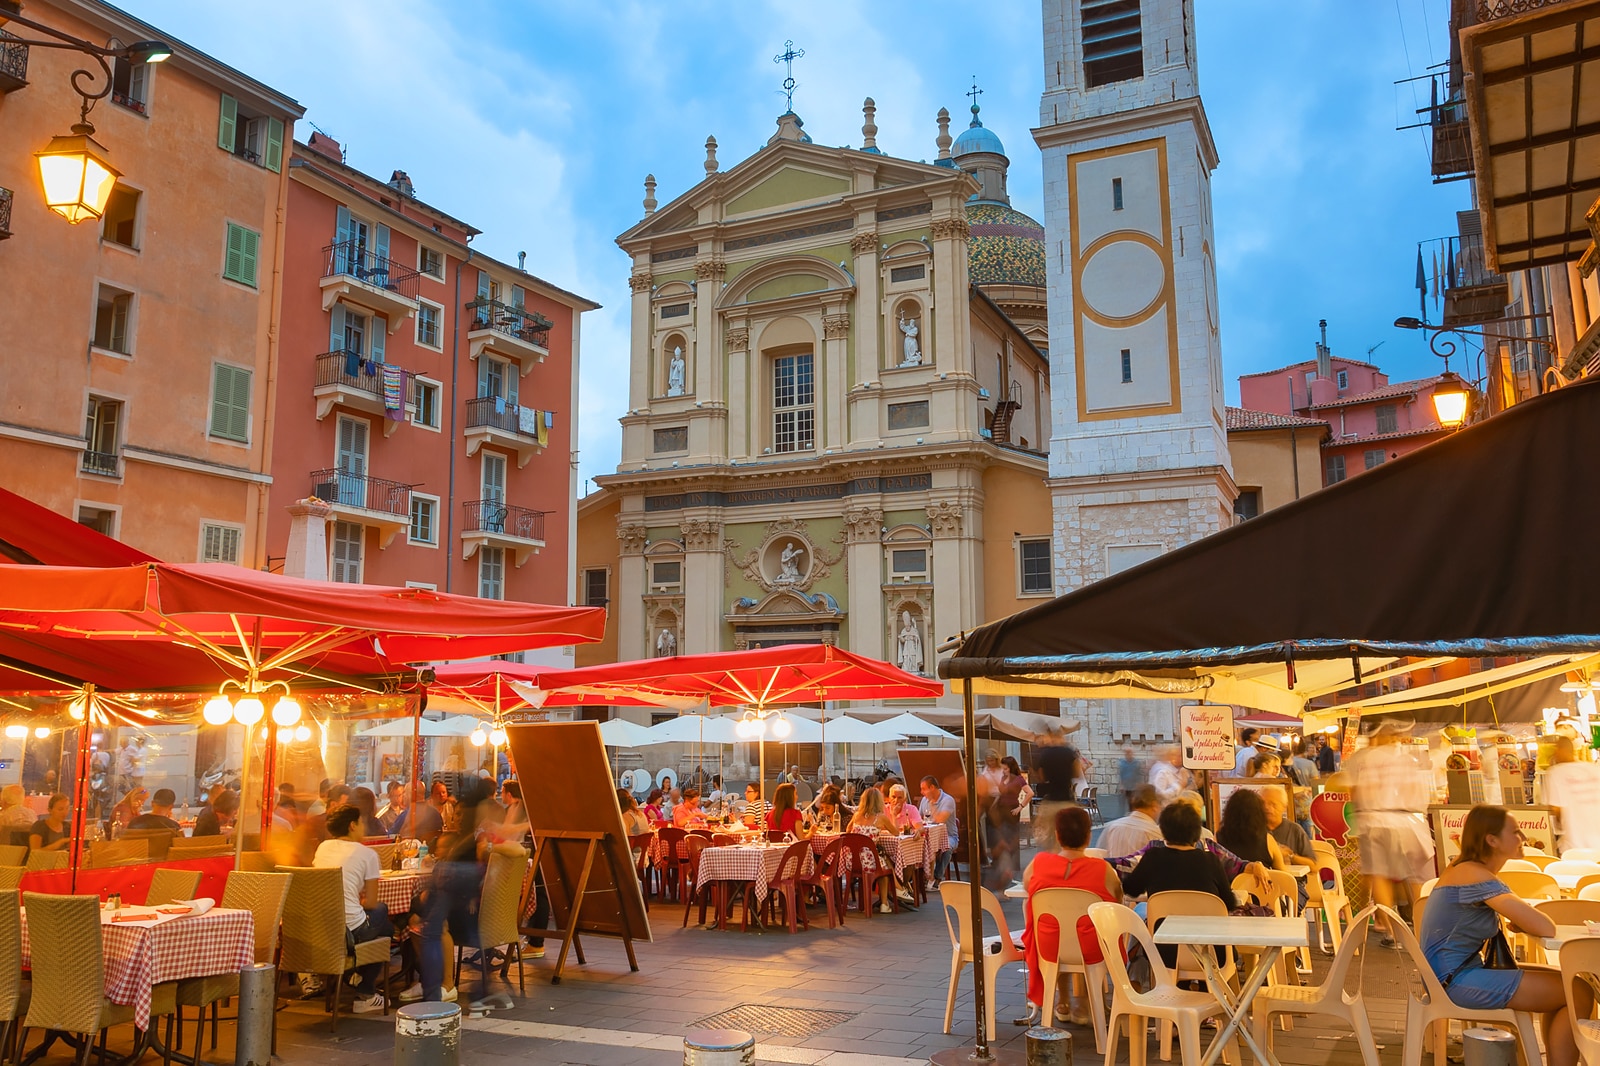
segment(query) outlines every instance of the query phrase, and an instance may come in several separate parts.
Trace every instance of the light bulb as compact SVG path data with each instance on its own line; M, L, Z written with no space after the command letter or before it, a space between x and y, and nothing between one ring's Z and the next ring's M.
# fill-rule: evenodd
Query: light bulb
M490 732L489 739L492 745L497 747L502 746L506 743L507 737L506 731L502 728L497 727Z
M472 731L469 738L473 745L479 747L483 746L487 741L487 734L483 728L479 726Z
M22 739L26 737L28 732L27 727L19 724L14 724L5 726L5 737L12 739Z
M241 725L252 726L261 720L265 713L262 701L257 696L245 696L238 700L233 709L233 716Z
M279 727L287 727L292 726L299 722L302 714L301 706L294 698L286 696L280 699L275 706L272 713L273 720Z
M290 728L285 728L278 731L277 736L277 742L280 744L286 744L292 741L294 737L294 729Z
M225 696L219 695L207 701L203 709L203 718L209 724L216 726L226 725L233 715L233 707Z
M72 701L69 705L69 715L76 720L81 721L85 718L86 706L86 700L81 697Z
M772 729L774 736L780 739L787 738L792 732L792 724L785 716L779 716L772 722Z
M45 726L39 726L34 729L34 736L39 739L45 739L49 737L50 733L49 727Z
M269 731L265 726L260 730L259 739L264 742L267 739Z
M312 732L309 726L303 723L294 728L294 739L298 742L305 742L311 739Z

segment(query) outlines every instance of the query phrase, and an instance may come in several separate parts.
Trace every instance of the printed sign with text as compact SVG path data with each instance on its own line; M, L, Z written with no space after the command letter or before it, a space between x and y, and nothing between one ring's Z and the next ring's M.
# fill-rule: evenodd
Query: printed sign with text
M1233 740L1233 709L1225 705L1187 705L1180 708L1180 739L1183 755L1183 765L1189 769L1214 770L1232 770L1235 765L1235 750Z

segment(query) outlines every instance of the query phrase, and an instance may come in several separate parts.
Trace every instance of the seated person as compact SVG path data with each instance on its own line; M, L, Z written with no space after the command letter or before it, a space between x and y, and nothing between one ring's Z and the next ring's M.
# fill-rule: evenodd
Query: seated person
M890 833L898 832L896 825L889 817L882 793L874 786L864 790L860 796L857 808L848 825L847 832L855 832L864 828L877 830Z
M211 804L202 810L197 818L192 833L192 837L219 836L224 834L225 829L232 827L239 803L238 793L225 789L214 795Z
M686 829L703 829L708 827L707 819L701 807L701 794L697 787L689 786L681 790L682 801L674 806L672 814L672 822L675 827Z
M71 843L70 828L67 820L70 813L70 798L57 792L50 797L46 813L33 824L29 831L29 846L32 851L59 851L69 848Z
M814 833L829 834L838 834L842 828L840 791L834 786L826 785L818 794L812 805L810 817Z
M169 829L176 832L180 830L180 824L171 816L176 797L172 789L162 788L156 791L151 798L151 809L148 813L136 814L128 824L128 829Z
M1261 794L1252 789L1242 788L1233 792L1224 807L1222 819L1217 831L1217 842L1235 855L1248 862L1257 862L1270 869L1283 870L1286 865L1282 852L1270 831L1266 805Z
M1198 847L1201 825L1198 813L1187 804L1173 803L1161 811L1158 822L1163 835L1163 846L1147 848L1136 867L1122 880L1123 893L1128 896L1145 896L1164 891L1181 890L1208 892L1219 898L1230 911L1234 905L1234 894L1221 862L1216 856ZM1161 945L1159 950L1168 967L1176 966L1177 946Z
M905 785L897 782L888 787L888 792L884 811L898 833L921 827L921 817L916 807L908 803L908 793Z
M362 843L363 820L360 808L347 804L329 810L325 817L329 838L317 846L312 865L318 868L336 868L342 871L345 925L354 943L391 938L392 930L386 905L378 900L378 882L381 876L381 863L377 851ZM374 963L359 967L358 999L351 1007L356 1014L384 1009L384 998L377 984L383 964Z
M1114 869L1105 860L1086 856L1084 850L1088 845L1092 827L1088 812L1082 807L1067 804L1056 812L1054 829L1059 851L1040 851L1024 871L1023 882L1028 894L1025 910L1024 944L1027 961L1029 1014L1043 1002L1043 978L1039 966L1039 957L1056 958L1059 947L1059 924L1052 919L1036 922L1032 896L1041 889L1059 887L1087 890L1108 902L1121 902L1122 885ZM1071 935L1076 935L1084 961L1091 964L1102 962L1103 957L1092 922L1084 915ZM1064 986L1060 994L1071 1003L1069 1014L1074 1024L1086 1024L1089 1019L1087 1004L1082 998L1073 999Z
M616 793L625 831L629 837L642 835L652 832L652 826L649 818L640 807L632 792L624 788L617 788Z
M1315 868L1318 864L1314 856L1309 836L1299 824L1288 817L1288 803L1282 791L1275 789L1264 794L1266 825L1283 858L1287 863ZM1300 907L1305 907L1308 897L1305 876L1297 879Z
M24 791L21 785L12 784L0 789L0 827L20 827L25 828L33 825L37 818L33 810L26 804Z
M662 789L658 787L652 789L648 794L643 811L651 826L660 826L668 823L661 805L664 794Z
M776 787L771 810L767 817L767 828L771 831L793 836L798 839L809 836L810 830L806 827L804 813L798 808L796 789L794 785L787 782Z
M750 828L765 828L767 822L768 804L761 797L759 784L752 782L745 786L745 804L742 816L743 823Z

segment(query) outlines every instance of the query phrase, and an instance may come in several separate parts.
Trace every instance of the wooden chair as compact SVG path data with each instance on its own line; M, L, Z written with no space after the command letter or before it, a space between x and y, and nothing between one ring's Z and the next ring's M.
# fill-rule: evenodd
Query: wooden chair
M862 834L846 833L838 839L849 858L849 867L845 877L846 888L842 905L847 907L852 885L856 891L862 916L870 919L878 885L882 882L888 882L888 896L892 909L898 914L900 904L893 883L893 873L879 857L872 839Z
M21 896L28 916L30 942L39 947L31 953L32 993L18 1048L19 1057L24 1049L29 1028L51 1030L82 1035L83 1041L79 1062L86 1062L97 1035L102 1037L106 1028L134 1022L134 1007L111 1003L104 995L104 960L98 899L92 896L63 896L29 892Z
M339 1013L340 990L343 976L360 966L381 963L383 968L384 1014L388 1011L387 986L392 944L388 936L354 945L353 955L346 947L342 871L336 868L287 867L283 870L292 876L284 908L283 927L284 933L279 973L310 973L329 976L328 1006L332 1013L332 1031L336 1033Z
M523 881L528 871L529 853L517 844L498 844L490 851L480 897L478 916L478 946L485 987L487 983L489 950L504 948L506 961L501 974L509 982L508 973L513 957L518 969L518 993L525 995L525 972L521 947L522 940L518 925ZM462 944L456 944L456 987L460 987Z
M1430 1032L1435 1032L1434 1066L1446 1066L1443 1028L1453 1019L1508 1028L1518 1035L1524 1064L1541 1062L1536 1021L1531 1013L1506 1009L1475 1009L1458 1006L1451 1000L1423 954L1414 934L1395 911L1377 904L1372 910L1387 916L1391 934L1409 956L1421 980L1422 990L1420 995L1413 989L1408 989L1403 1057L1404 1066L1421 1066L1423 1052Z
M845 853L842 839L836 838L825 845L823 851L816 857L813 873L800 879L807 892L815 890L822 892L827 909L829 929L834 928L836 924L843 925L845 918L845 910L841 867Z
M250 911L253 919L256 963L273 963L276 959L285 902L293 878L287 873L278 873L237 870L229 873L220 906L224 908ZM239 994L239 978L237 974L221 974L179 981L175 996L175 1005L181 1034L183 1008L189 1006L200 1008L195 1047L199 1049L204 1031L206 1007L212 1007L211 1048L216 1048L219 1002ZM276 1017L274 1012L274 1035L276 1031Z
M146 905L156 906L194 899L202 874L198 871L193 871L158 868L153 872L149 889L146 899Z
M1369 906L1355 920L1335 956L1323 985L1310 987L1271 985L1260 990L1253 1003L1252 1016L1255 1039L1264 1049L1271 1050L1273 1040L1271 1022L1274 1014L1316 1015L1337 1018L1352 1028L1365 1066L1380 1066L1379 1055L1357 973L1357 988L1353 995L1345 990L1353 961L1364 943L1375 908Z
M64 849L54 851L34 851L29 854L26 868L28 872L45 871L67 869L70 861L70 853Z
M770 922L773 910L779 900L783 901L789 933L796 933L798 928L810 929L805 907L804 867L811 856L811 847L808 840L799 840L788 846L780 860L776 875L769 881L767 894L765 902ZM830 907L829 923L831 928L833 924Z
M1583 938L1566 943L1561 950L1560 966L1573 1033L1584 1066L1600 1066L1600 1022L1589 1017L1592 1011L1582 1008L1594 998L1594 989L1600 980L1600 939Z
M23 984L21 960L20 894L13 888L0 892L0 1024L0 1061L10 1053L18 1019L28 1009L31 986Z
M1182 1066L1196 1066L1202 1059L1200 1023L1225 1012L1219 1000L1210 992L1180 989L1174 972L1165 965L1146 926L1129 907L1097 900L1088 910L1101 947L1114 994L1107 1024L1106 1063L1115 1059L1121 1026L1125 1021L1129 1040L1129 1061L1137 1066L1143 1066L1147 1044L1147 1019L1177 1027ZM1130 979L1123 953L1125 938L1141 944L1150 964L1153 986L1149 992L1140 992ZM1231 1040L1223 1055L1228 1063L1240 1063L1236 1040Z
M967 965L978 965L979 951L985 972L985 1021L987 1036L990 1041L996 1040L996 987L998 974L1003 966L1024 960L1020 933L1010 933L998 900L989 889L982 889L982 907L984 915L995 923L997 936L981 936L981 930L973 930L971 922L971 884L946 880L939 886L940 897L952 946L952 960L943 1032L947 1035L951 1033L955 1005L962 972Z
M1055 921L1059 930L1056 958L1051 958L1040 952L1039 966L1044 985L1040 1025L1055 1027L1058 983L1062 972L1081 975L1086 988L1097 1053L1104 1054L1106 1038L1106 1023L1104 993L1108 978L1105 962L1085 963L1078 935L1078 920L1087 917L1090 906L1103 900L1094 893L1080 889L1057 887L1041 889L1034 893L1031 902L1036 936L1042 919L1048 918Z

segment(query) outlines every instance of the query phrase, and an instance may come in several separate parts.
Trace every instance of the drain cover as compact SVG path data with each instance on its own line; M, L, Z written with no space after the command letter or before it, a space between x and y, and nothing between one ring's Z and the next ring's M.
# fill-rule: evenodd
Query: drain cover
M755 1034L764 1034L796 1038L806 1038L856 1018L857 1012L784 1007L753 1004L743 1004L729 1010L703 1018L691 1023L687 1028L704 1029L739 1029Z

